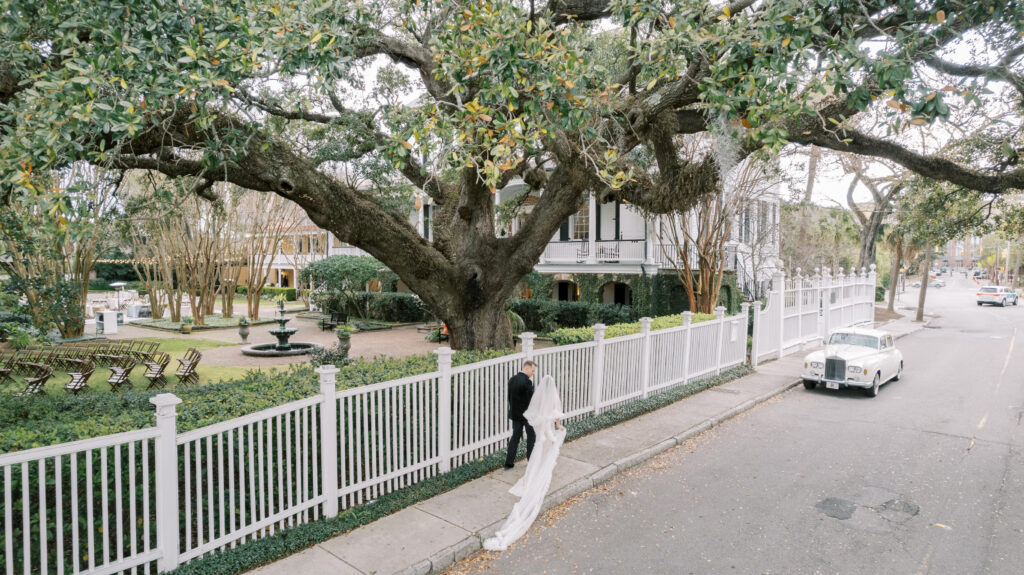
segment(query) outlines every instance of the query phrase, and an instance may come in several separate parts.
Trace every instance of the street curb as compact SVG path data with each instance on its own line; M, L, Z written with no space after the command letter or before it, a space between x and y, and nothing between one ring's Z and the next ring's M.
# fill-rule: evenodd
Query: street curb
M623 471L641 464L689 439L717 426L758 405L799 385L802 381L798 379L776 389L746 401L733 408L693 426L679 434L617 461L587 475L547 495L542 506L541 514L611 479ZM429 559L394 573L394 575L437 575L452 564L465 558L481 548L484 540L493 536L503 523L504 519L468 535L461 541L434 554ZM427 565L431 568L427 571L421 570Z

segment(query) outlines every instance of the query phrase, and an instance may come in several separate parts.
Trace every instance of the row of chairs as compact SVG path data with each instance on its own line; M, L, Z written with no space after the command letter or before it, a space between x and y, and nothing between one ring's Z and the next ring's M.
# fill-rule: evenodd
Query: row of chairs
M44 387L53 374L54 368L52 364L41 361L27 361L37 359L52 360L54 356L44 356L31 349L29 353L13 353L0 357L0 384L11 382L16 369L23 374L26 386L22 394L45 394ZM60 369L68 371L70 381L63 387L69 392L77 394L88 389L88 382L98 365L90 358L83 359L63 357ZM107 382L113 392L132 388L130 376L138 364L132 355L111 356L107 355L103 359L108 362L108 368L111 372ZM170 362L169 354L157 351L149 354L148 360L142 362L146 369L144 376L149 382L147 389L163 389L168 383L165 372ZM198 367L202 354L194 348L189 348L184 357L178 360L181 367L174 374L182 386L198 384Z
M90 359L96 364L112 365L119 362L124 357L129 357L138 362L144 362L150 360L159 347L159 342L130 339L110 341L106 340L82 342L73 344L65 344L61 346L61 359Z

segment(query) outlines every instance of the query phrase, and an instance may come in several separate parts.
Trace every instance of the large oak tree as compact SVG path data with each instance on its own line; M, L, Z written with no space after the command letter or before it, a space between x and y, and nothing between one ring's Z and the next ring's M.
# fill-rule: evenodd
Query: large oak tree
M1024 169L1013 165L1017 149L997 148L988 164L965 165L918 151L883 133L860 133L848 120L872 106L889 106L889 130L919 129L947 117L951 105L985 105L989 82L1024 90L1021 8L1017 2L736 0L727 4L692 0L570 0L534 1L324 0L6 0L0 9L0 171L4 203L47 191L36 180L45 170L79 158L119 169L154 170L185 181L202 197L220 180L296 202L316 224L375 256L398 274L452 330L452 344L460 348L505 347L512 341L503 305L564 220L581 206L587 193L627 200L652 213L684 211L721 187L722 174L751 153L776 150L789 142L882 157L922 174L967 189L995 193L1024 186ZM430 196L435 206L433 241L427 241L379 195L338 175L359 162L382 166ZM495 237L494 192L517 176L544 193L514 236ZM718 140L714 153L691 157L680 153L680 137L708 131ZM989 58L968 61L954 55L964 45Z

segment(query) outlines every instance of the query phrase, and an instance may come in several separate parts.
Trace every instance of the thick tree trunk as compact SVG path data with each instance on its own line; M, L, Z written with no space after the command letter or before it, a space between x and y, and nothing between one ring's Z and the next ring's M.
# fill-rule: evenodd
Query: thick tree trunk
M889 290L887 308L888 311L893 312L895 297L898 289L899 273L899 269L902 263L902 244L898 243L895 250L890 272Z
M926 247L927 250L924 262L922 263L921 278L921 285L919 293L919 297L915 321L919 322L923 321L925 300L926 300L926 294L930 277L930 271L932 263L933 252L931 247Z
M885 213L879 210L876 210L862 229L860 241L860 249L858 261L858 268L867 268L872 264L876 263L876 250L878 234L882 224Z
M505 308L506 299L497 300L492 298L479 302L459 301L459 307L446 314L449 331L450 345L455 349L507 349L513 347L511 326Z

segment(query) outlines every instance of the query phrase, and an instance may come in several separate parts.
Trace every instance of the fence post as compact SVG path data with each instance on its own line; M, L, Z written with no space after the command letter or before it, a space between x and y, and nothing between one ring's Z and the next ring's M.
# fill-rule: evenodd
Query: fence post
M722 348L724 344L725 310L724 306L717 306L714 311L718 325L717 336L717 342L715 370L716 375L721 373L721 368Z
M155 464L156 530L157 546L161 554L158 560L158 572L171 571L179 565L179 502L178 481L180 477L178 467L176 433L176 406L183 401L172 393L162 393L150 398L150 402L156 407L156 424L159 434L155 439Z
M748 350L747 345L747 336L750 323L749 311L751 306L749 302L742 302L740 308L743 319L741 323L742 328L740 334L742 342L743 356L743 361L740 363L746 363L747 353Z
M689 364L692 334L692 319L693 313L690 311L684 311L682 314L682 325L685 329L685 336L683 354L683 375L682 383L686 384L689 378Z
M322 466L321 471L325 501L323 505L323 514L330 519L338 515L338 430L336 384L336 375L340 370L336 366L328 364L319 366L315 371L319 374L320 391L322 398L320 409L321 420L320 424L321 462Z
M821 289L821 297L823 313L823 320L822 324L824 333L820 334L823 342L827 342L831 332L832 290L832 282L829 268L825 268L822 272Z
M649 394L649 388L651 365L650 367L651 353L651 342L650 331L652 320L650 317L642 317L640 320L643 345L642 350L642 397L647 398Z
M599 323L593 326L595 346L593 358L594 363L592 371L593 376L592 385L592 399L594 414L597 415L600 413L600 405L603 394L604 351L605 345L604 340L606 325Z
M875 298L877 277L876 266L874 263L869 266L868 283L870 294L870 305L867 307L871 310L868 315L868 321L874 322Z
M522 352L526 361L532 361L534 356L534 343L536 336L533 332L524 332L518 335L522 343Z
M802 316L803 308L802 300L803 296L803 282L802 269L798 267L796 270L796 275L794 279L796 316L797 320L797 335L800 341L799 346L800 351L804 349L803 318Z
M758 364L759 344L759 335L761 308L762 304L760 300L753 300L752 337L750 359L750 364L752 368L756 368Z
M839 287L837 297L837 306L840 312L839 315L839 328L847 326L846 317L847 316L846 309L845 295L846 289L846 279L842 267L839 267L836 279L836 283Z
M769 313L774 313L776 317L778 329L777 335L778 339L778 346L776 358L780 360L783 356L784 346L784 327L785 293L786 289L785 280L785 274L780 270L773 273L773 289L777 294L777 300L779 304L776 310L772 310L769 306Z
M452 435L451 431L452 413L452 387L451 370L453 349L445 345L433 351L438 357L438 369L440 373L438 380L438 436L439 472L445 473L451 470L451 447Z

